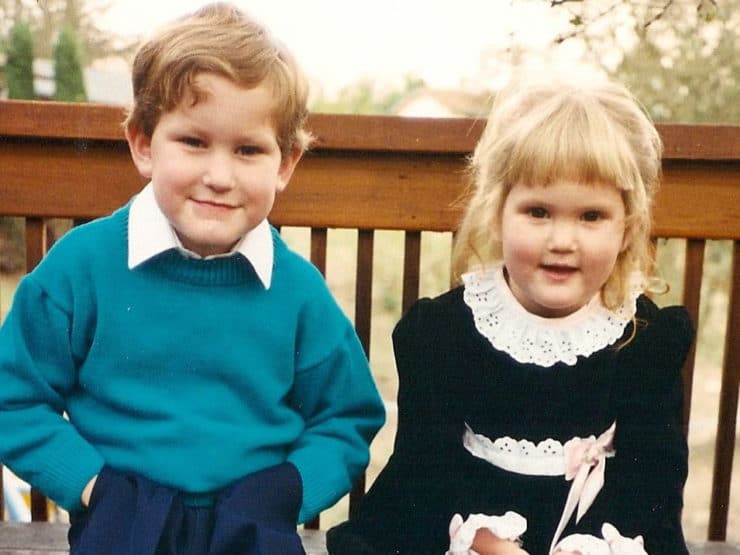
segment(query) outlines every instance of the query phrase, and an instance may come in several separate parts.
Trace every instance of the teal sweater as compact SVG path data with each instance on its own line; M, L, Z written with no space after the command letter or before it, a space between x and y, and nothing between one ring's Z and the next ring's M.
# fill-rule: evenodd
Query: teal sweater
M275 252L272 285L266 290L243 255L198 261L171 249L130 271L127 266L127 206L110 216L68 232L34 271L22 280L0 334L0 461L70 511L79 508L82 488L106 463L121 471L130 471L192 495L206 497L245 475L285 461L293 462L302 477L304 492L300 521L307 520L345 494L368 463L368 444L384 421L383 407L353 327L332 298L321 276L309 262L292 252L273 229Z

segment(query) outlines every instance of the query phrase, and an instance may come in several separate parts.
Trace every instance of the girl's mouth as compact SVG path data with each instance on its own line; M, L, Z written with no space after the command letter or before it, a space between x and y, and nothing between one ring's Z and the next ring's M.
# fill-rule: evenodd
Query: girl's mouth
M541 268L550 279L557 281L561 281L565 280L570 277L578 271L577 267L562 265L542 265Z

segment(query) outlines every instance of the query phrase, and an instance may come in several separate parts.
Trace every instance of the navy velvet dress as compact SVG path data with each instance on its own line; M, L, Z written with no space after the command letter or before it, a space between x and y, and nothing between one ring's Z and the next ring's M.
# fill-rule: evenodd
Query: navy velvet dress
M512 510L527 518L527 529L521 538L523 549L533 555L547 554L571 484L561 476L534 476L505 471L465 450L462 439L466 426L488 438L526 439L535 443L550 439L564 443L574 437L599 436L616 421L615 456L606 460L605 485L577 525L572 517L563 534L590 534L600 537L603 523L613 524L623 536L643 536L648 554L678 555L687 553L680 522L682 491L687 474L687 446L682 429L682 391L681 368L693 338L693 327L684 307L659 308L644 295L637 298L635 335L625 346L621 340L571 364L559 362L547 367L518 361L498 349L478 331L470 307L465 303L463 286L435 298L419 300L399 322L393 336L399 379L399 424L393 454L350 520L328 531L328 547L331 554L443 554L449 546L448 525L454 513L500 515ZM624 330L624 339L633 335L632 322Z

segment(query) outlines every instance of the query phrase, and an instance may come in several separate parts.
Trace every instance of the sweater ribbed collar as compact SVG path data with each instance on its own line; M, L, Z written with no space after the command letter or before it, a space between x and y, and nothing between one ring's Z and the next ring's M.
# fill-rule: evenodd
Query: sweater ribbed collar
M128 267L132 269L168 250L175 249L194 259L203 258L184 247L172 228L169 222L156 201L151 182L132 201L129 214L128 229ZM265 289L269 289L272 277L274 249L270 228L267 220L263 220L260 224L247 234L229 253L207 257L204 259L212 259L241 254L250 262Z

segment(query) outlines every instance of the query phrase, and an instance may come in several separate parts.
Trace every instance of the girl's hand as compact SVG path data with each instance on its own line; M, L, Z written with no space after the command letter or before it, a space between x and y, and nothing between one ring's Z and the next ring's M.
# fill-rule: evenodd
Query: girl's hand
M482 528L477 531L471 548L481 555L528 555L516 542L499 538L486 528Z

